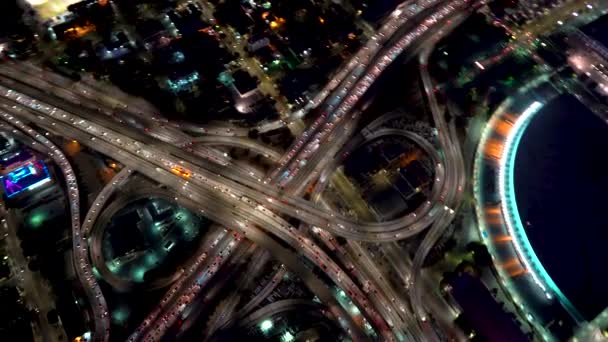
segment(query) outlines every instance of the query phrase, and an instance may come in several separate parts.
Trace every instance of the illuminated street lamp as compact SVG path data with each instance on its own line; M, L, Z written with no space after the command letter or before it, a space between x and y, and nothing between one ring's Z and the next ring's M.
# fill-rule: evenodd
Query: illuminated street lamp
M269 319L262 321L259 327L260 327L260 330L264 333L268 332L273 326L273 322Z
M281 340L283 342L290 342L294 341L295 337L288 331L287 331L282 335Z

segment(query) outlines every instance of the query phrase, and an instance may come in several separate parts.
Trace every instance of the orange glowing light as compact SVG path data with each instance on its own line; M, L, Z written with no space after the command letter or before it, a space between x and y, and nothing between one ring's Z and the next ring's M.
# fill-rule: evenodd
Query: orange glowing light
M504 146L503 142L495 139L490 139L487 144L484 151L486 156L493 159L498 160L502 157Z
M87 34L91 32L95 31L95 26L89 23L87 23L83 26L76 26L69 28L64 31L65 35L68 36L78 38L82 37Z
M521 264L517 258L512 258L510 259L504 263L502 265L503 268L508 269L516 266L521 267Z
M527 270L522 268L517 270L516 270L509 273L510 276L512 277L516 277L523 274L527 273Z
M510 131L513 125L511 122L507 121L499 121L496 126L495 129L496 133L506 137Z
M192 174L190 171L184 169L184 168L177 166L175 166L171 169L174 174L181 176L185 178L190 178Z
M496 206L491 206L493 207L486 207L486 213L489 215L499 215L501 214L501 210L500 207Z
M486 222L490 227L494 226L499 227L503 225L503 223L502 216L498 215L493 215L495 216L486 217Z
M508 235L504 235L506 236L500 236L496 237L493 239L495 243L502 243L512 241L512 237Z
M270 23L270 27L273 29L275 29L279 27L279 24L275 21L271 21Z

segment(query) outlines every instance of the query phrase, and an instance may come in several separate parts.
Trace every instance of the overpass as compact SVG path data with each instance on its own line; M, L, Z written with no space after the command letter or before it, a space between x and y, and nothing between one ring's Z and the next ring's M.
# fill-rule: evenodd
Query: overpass
M281 219L274 211L298 218L310 224L335 233L356 239L378 241L401 239L414 233L409 226L419 220L415 215L391 222L377 223L355 221L320 208L298 198L267 187L244 175L238 170L214 164L204 165L179 149L144 137L134 131L77 109L71 104L51 99L41 92L31 88L19 93L12 88L24 89L14 81L9 82L5 77L3 95L12 108L5 108L14 114L32 121L47 129L78 137L78 139L147 175L179 190L181 196L204 204L204 212L215 217L223 224L236 227L263 247L271 245L271 241L257 230L256 224L289 244L326 272L334 282L352 294L353 300L386 339L392 339L382 319L368 303L366 297L333 260L309 239ZM433 26L443 23L444 19L462 9L469 2L457 0L446 5L442 3L418 22L416 27L391 42L380 56L371 60L354 60L354 77L340 86L330 121L322 119L313 131L320 142L325 140L333 130L326 128L337 127L340 122L346 124L350 120L345 120L358 101L380 75L400 53L418 39ZM318 283L299 267L293 255L278 246L269 246L285 264L301 273L309 286L318 292L323 293ZM409 8L413 11L400 11L395 15L403 22L421 9ZM171 171L178 165L187 170L181 179ZM384 43L373 42L378 46L365 52L371 59ZM334 305L328 305L335 315L345 317L344 312ZM394 27L386 27L391 36L401 26L395 23ZM420 0L417 5L433 5L440 2ZM319 295L324 302L333 303L329 295ZM170 309L167 317L174 319L177 311ZM426 202L424 210L436 203ZM218 213L228 214L231 218L221 217ZM406 234L399 234L394 231L411 231ZM366 68L366 62L373 62L373 66ZM350 324L350 330L355 331L357 326ZM424 220L434 221L431 215ZM390 230L392 236L383 233ZM332 149L340 147L335 144Z

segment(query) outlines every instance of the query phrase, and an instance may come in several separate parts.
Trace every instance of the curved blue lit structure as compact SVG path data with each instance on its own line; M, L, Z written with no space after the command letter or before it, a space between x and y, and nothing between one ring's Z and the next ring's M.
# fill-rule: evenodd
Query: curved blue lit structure
M504 142L503 154L499 164L498 181L501 207L505 223L510 235L513 239L513 244L525 265L535 282L550 300L554 295L563 304L566 309L576 320L580 322L585 321L582 317L555 283L542 264L535 252L528 238L520 216L516 201L514 179L514 168L519 144L524 133L529 124L534 117L543 106L543 103L535 101L517 118Z
M508 98L496 109L482 132L475 159L473 181L478 227L482 240L488 248L498 275L497 279L514 304L521 319L527 321L544 341L551 341L556 339L551 323L557 307L561 307L562 315L572 317L567 324L574 327L583 323L584 319L552 279L537 255L530 241L522 221L516 200L515 187L515 163L520 143L528 126L546 103L557 97L559 93L544 77L540 77L512 97Z

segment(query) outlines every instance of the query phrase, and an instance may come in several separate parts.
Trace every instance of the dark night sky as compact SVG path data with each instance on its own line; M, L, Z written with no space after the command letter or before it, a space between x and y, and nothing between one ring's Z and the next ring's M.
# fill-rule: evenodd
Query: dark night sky
M529 220L528 236L540 259L552 278L583 315L586 319L591 319L608 305L608 290L606 292L608 248L608 125L590 112L572 96L564 96L546 105L532 121L522 139L517 155L515 173L516 198L523 223Z

